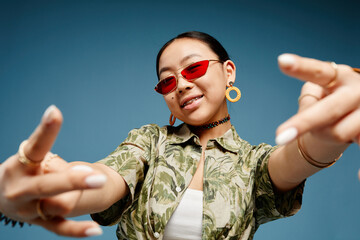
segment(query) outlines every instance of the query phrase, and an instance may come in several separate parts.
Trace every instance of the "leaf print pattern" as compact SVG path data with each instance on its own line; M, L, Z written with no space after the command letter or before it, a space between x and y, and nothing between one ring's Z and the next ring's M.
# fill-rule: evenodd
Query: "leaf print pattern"
M92 214L93 219L103 225L118 224L117 235L118 239L156 239L154 234L159 232L161 240L166 225L180 201L196 170L202 151L198 137L192 133L185 123L177 127L166 126L162 127L152 124L131 131L125 141L108 156L99 162L111 167L121 175L129 186L130 192L128 196L120 200L108 209L100 213ZM291 191L283 194L275 194L268 172L267 167L269 156L276 148L266 144L255 146L251 145L239 137L234 126L221 137L209 141L205 150L205 160L203 184L203 215L202 224L203 228L202 239L252 239L259 225L280 218L293 215L300 209L304 183Z

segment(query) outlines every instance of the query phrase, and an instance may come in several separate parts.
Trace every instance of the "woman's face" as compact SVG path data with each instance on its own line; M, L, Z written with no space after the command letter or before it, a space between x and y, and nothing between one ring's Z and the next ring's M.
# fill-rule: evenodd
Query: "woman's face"
M176 90L163 96L172 114L177 118L190 125L197 126L220 120L225 117L228 113L225 97L225 93L226 87L230 81L235 81L235 66L230 60L223 63L214 61L210 61L206 74L192 82L187 81L180 73L182 69L192 63L204 60L218 59L218 56L204 43L198 40L187 38L178 39L171 43L163 52L159 60L159 66L160 80L173 74L177 79L177 86Z

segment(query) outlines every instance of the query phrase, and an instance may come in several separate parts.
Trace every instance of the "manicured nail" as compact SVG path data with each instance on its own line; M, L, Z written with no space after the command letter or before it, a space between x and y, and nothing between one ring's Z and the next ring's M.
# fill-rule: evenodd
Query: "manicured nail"
M43 115L43 119L45 122L46 123L50 123L51 121L51 116L52 112L56 109L56 106L54 105L50 105L46 110Z
M94 170L90 167L86 165L75 165L77 166L73 166L71 169L71 170L78 171L89 172L93 172Z
M282 66L286 67L290 67L290 66L294 65L295 61L295 59L292 55L288 54L283 54L278 57L279 64L280 62Z
M104 185L107 179L107 177L106 176L101 174L102 175L96 175L88 176L85 180L86 184L90 187L92 188L96 188L100 187Z
M289 128L278 135L275 140L277 145L284 145L288 143L296 138L298 133L297 129L293 127L292 127L290 128Z
M89 228L85 230L85 235L90 237L91 236L98 236L103 234L103 232L101 228L97 227L92 227L94 228Z

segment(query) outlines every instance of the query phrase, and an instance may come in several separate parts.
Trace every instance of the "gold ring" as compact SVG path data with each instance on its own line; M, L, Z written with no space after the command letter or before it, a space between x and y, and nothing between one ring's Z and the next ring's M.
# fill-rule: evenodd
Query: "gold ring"
M307 93L307 94L300 95L298 99L298 104L300 104L301 99L307 96L310 96L314 98L319 101L321 99L319 97L312 94Z
M336 85L338 73L338 67L336 63L334 62L330 62L331 67L333 68L335 72L334 76L325 87L326 88L330 88Z
M63 159L57 154L54 154L50 152L45 156L45 157L43 161L42 171L42 175L43 174L51 172L50 170L49 163L52 159L57 158Z
M60 155L56 154L51 153L52 155L46 159L43 160L49 161L55 158L60 157L58 156Z
M26 166L35 167L39 166L41 163L41 161L37 162L34 161L29 159L25 156L24 150L24 146L27 144L28 140L25 140L20 144L18 152L19 156L18 160L23 164Z
M39 200L38 201L36 205L36 209L37 213L42 220L46 221L50 219L50 218L46 216L42 209L42 201L41 199Z

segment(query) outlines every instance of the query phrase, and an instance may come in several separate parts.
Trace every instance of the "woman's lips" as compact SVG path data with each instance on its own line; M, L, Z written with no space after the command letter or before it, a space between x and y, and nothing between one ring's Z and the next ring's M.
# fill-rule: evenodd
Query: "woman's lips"
M200 95L202 96L198 96L186 101L186 102L181 105L182 108L186 109L190 109L196 106L200 99L202 99L204 95Z

